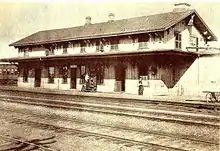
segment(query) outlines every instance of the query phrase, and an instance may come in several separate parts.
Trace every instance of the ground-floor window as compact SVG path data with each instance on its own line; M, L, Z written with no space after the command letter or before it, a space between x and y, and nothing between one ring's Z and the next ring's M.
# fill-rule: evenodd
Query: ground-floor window
M81 65L80 68L80 84L85 84L85 80L86 70L86 66L85 65Z
M55 67L49 67L48 70L48 83L54 83L55 71Z
M148 75L149 71L147 66L143 65L140 65L139 68L139 77L142 77L143 80L148 80Z
M97 84L103 84L104 82L104 65L98 64L96 66L96 70L97 82L96 80Z
M28 76L29 70L26 68L24 68L23 73L23 82L28 82Z
M62 66L60 69L60 74L62 78L62 82L63 84L67 84L68 82L67 83L68 75L68 66Z
M98 62L98 64L91 66L87 68L85 65L81 65L80 68L80 84L85 84L85 77L87 73L89 77L89 79L93 78L94 81L95 79L95 83L98 84L103 84L104 82L104 66L103 64L99 64Z

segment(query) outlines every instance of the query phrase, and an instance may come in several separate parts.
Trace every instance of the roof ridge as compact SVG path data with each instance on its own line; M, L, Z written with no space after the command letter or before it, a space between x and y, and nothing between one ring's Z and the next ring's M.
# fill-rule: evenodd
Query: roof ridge
M159 15L171 14L169 13L173 14L177 14L179 13L179 14L183 13L190 12L195 9L191 9L189 10L184 11L180 12L176 12L171 11L169 12L159 13L148 15L137 16L128 18L126 18L115 20L113 22L118 21L122 21L132 19L147 17L151 17ZM85 26L85 25L80 25L76 26L70 27L61 28L57 28L45 30L40 30L35 33L48 31L61 30L70 29L82 27L86 27ZM92 23L88 25L86 25L86 26L91 26L100 24L109 23L107 22L109 21L104 21L102 22ZM112 23L112 22L108 22L110 23Z

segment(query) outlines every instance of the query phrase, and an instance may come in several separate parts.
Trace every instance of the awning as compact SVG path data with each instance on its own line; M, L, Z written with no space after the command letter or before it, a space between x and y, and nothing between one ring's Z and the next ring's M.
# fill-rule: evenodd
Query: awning
M70 60L79 59L89 59L93 58L97 59L106 58L118 58L137 57L161 55L168 55L192 57L197 57L198 55L198 53L194 52L190 52L178 50L170 49L161 49L159 50L143 50L127 52L123 51L105 52L88 53L72 54L55 55L36 57L22 57L6 58L0 59L1 62L19 62L38 61L44 61L57 60L61 60L72 59Z

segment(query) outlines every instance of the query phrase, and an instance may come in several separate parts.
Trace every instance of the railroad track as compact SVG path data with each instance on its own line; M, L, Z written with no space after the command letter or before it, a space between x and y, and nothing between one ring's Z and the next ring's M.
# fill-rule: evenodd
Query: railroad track
M149 120L154 120L161 121L172 122L189 125L207 126L211 126L216 128L220 128L219 120L220 122L220 117L218 116L207 115L197 114L178 112L171 112L167 111L155 110L139 108L126 107L105 105L96 104L88 103L72 102L68 102L60 100L40 99L25 97L15 97L13 96L5 98L1 96L0 97L0 101L3 101L15 103L19 103L31 105L44 106L53 108L57 108L74 110L92 112L100 113L105 114L110 114L122 116L127 116L139 118L145 118Z
M60 133L70 135L77 135L77 136L82 138L89 137L95 137L96 139L97 140L102 139L110 141L112 141L117 144L122 144L125 146L129 147L134 146L138 146L138 148L152 150L174 151L188 151L188 149L185 149L174 147L162 145L149 142L140 141L132 139L125 138L104 134L93 132L86 131L72 128L68 128L54 125L46 123L47 122L32 121L24 119L18 118L13 118L11 122L15 123L16 124L20 124L29 126L46 130L51 130L56 132L54 133ZM50 150L47 148L43 148L40 146L38 146L45 150L47 149Z
M187 136L180 135L176 134L172 134L163 132L163 133L158 132L154 132L145 130L143 130L136 128L131 128L120 126L114 126L102 124L100 124L96 122L89 121L85 121L74 119L69 118L57 115L53 115L47 116L43 115L35 114L26 110L16 110L16 116L18 112L20 114L22 114L19 116L24 115L28 115L26 114L37 117L41 119L43 119L47 121L51 120L55 121L59 120L59 122L62 121L66 121L83 124L94 125L95 125L107 128L111 128L121 130L127 130L134 131L147 134L153 135L164 136L181 139L184 140L188 140L196 142L200 142L202 143L218 145L217 141L216 143L212 141L208 141L200 139L197 139ZM15 113L15 110L7 109L3 108L5 109L0 109L0 111L1 111L9 113Z
M101 129L102 126L105 130L108 129L115 131L114 133L117 134L124 133L126 136L126 132L128 135L130 134L126 131L131 131L130 133L136 132L141 137L150 136L152 140L153 139L157 140L162 138L163 139L167 140L169 146L173 142L179 141L178 142L183 145L181 146L186 146L191 143L201 144L205 144L205 146L211 145L212 146L218 146L219 144L214 142L210 142L197 139L193 139L188 137L173 135L169 135L162 133L154 133L150 132L142 131L136 129L121 127L115 127L104 125L102 125L98 124L99 126L98 128L96 123L87 122L87 123L77 120L71 120L71 121L79 123L83 124L82 125L78 125L78 127L89 127L91 128L91 124L96 125L96 127L92 128L93 129ZM40 118L36 121L42 121L41 118L44 118L43 122L37 122L29 121L25 120L28 119L26 117L22 118L14 118L10 121L16 124L24 124L28 123L29 126L30 124L35 127L41 127L40 125L43 123L45 130L49 127L50 130L57 130L57 129L61 132L67 132L68 128L63 128L66 130L64 131L62 126L60 130L60 126L51 125L51 119L55 123L64 123L66 119L61 119L64 121L55 121L53 117L47 117L49 118L42 117L38 117ZM123 138L123 140L119 140L119 137L115 137L118 135L111 137L114 138L110 140L118 140L119 142L123 142L128 146L134 146L135 143L140 146L146 147L146 144L140 143L140 141L136 141L132 143L130 139ZM94 133L92 132L85 131L74 129L75 132L80 132L81 137L93 136L96 134L97 136L98 137L107 139L106 134L101 134L97 135L98 133L92 134ZM158 142L152 146L157 146L158 148ZM46 122L44 121L50 121L49 124L44 123ZM169 148L174 149L174 146ZM9 117L5 117L6 120ZM148 142L144 142L148 144L150 143ZM159 144L159 148L162 149L160 146ZM180 149L183 150L188 150L186 149ZM149 144L147 148L150 147ZM46 124L46 128L45 129L45 124ZM140 135L139 134L143 134L145 135ZM126 141L126 142L123 141L127 140ZM75 124L70 124L73 125ZM55 127L56 127L58 128L54 128Z
M20 138L11 137L3 135L0 135L0 139L3 140L7 141L7 143L1 144L0 145L0 151L30 151L34 150L49 151L58 151L47 146L47 144L50 144L56 142L54 141L49 141L55 137L50 137L43 139L40 140L40 139L25 140Z
M121 99L115 98L110 98L112 97L106 98L95 96L85 95L77 95L65 94L61 94L46 92L37 92L21 90L3 89L1 89L0 92L10 93L17 95L19 94L22 96L28 96L34 98L42 98L43 95L44 99L46 97L50 99L52 98L55 99L59 98L62 99L67 99L72 101L74 99L78 99L80 98L84 100L88 100L91 98L95 98L96 102L97 100L102 102L103 104L103 100L104 98L105 102L110 99L112 104L112 102L116 103L126 103L130 104L131 102L137 104L135 105L153 106L160 104L162 104L166 106L178 107L182 108L186 108L188 111L197 110L199 111L204 109L207 110L208 108L208 112L211 111L220 111L220 103L213 103L199 102L201 101L196 102L196 103L192 101L178 102L169 101L151 100L145 100L133 99L119 98Z

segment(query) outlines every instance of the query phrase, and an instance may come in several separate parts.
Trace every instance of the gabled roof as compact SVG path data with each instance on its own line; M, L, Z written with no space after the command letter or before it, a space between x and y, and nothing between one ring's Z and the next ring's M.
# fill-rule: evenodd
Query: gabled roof
M198 15L195 10L188 10L183 12L171 12L158 14L147 16L138 17L126 19L112 21L92 24L81 26L69 28L57 29L50 30L40 31L22 39L11 44L8 46L15 46L15 47L31 45L36 45L50 43L61 42L75 40L88 39L105 37L109 37L123 35L129 35L133 34L146 33L166 30L176 24L190 15L196 12L197 20L200 22L198 28L205 28L205 31L208 31L212 38L209 40L216 40L215 36L204 22Z

